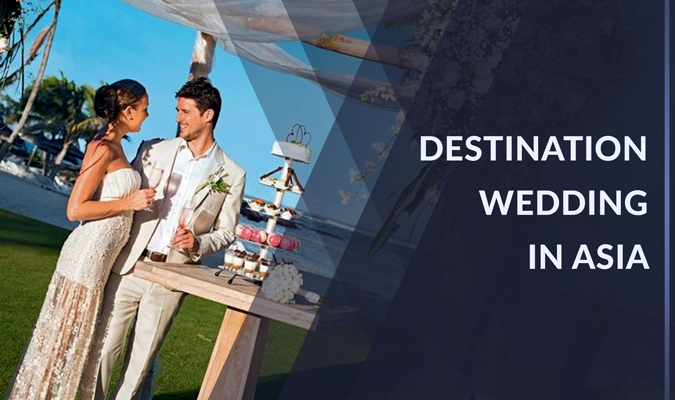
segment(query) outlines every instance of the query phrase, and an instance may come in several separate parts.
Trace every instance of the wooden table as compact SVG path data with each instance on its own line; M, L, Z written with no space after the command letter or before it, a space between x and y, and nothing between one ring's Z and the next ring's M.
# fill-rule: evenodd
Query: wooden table
M227 310L224 317L197 400L246 399L253 399L270 322L275 320L305 329L316 331L345 325L355 322L357 318L357 309L345 306L319 310L316 305L285 305L269 300L259 291L259 287L240 278L236 278L232 284L226 284L233 275L225 270L219 277L214 276L215 269L197 265L144 262L140 261L135 266L134 275L159 284L216 302L227 305Z

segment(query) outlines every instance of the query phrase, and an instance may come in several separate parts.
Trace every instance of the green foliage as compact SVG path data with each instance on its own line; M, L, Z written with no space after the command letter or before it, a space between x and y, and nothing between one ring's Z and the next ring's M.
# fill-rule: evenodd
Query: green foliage
M0 91L21 79L21 84L23 88L24 68L31 63L35 58L44 41L44 35L38 34L30 46L26 46L25 39L47 13L55 5L56 1L40 0L3 0L0 4L0 37L4 36L9 39L10 47L6 52L0 55ZM13 64L17 59L20 53L21 63L14 71L10 72L10 68L14 68ZM25 51L29 48L28 58L24 58ZM18 16L15 11L19 11Z
M208 187L210 193L229 193L230 185L225 182L223 178L224 178L230 175L226 173L223 174L224 171L221 165L215 173L211 174L207 177L207 181L197 189L195 193L197 193L207 187Z
M8 38L14 28L15 21L20 17L22 9L21 4L18 0L7 0L0 3L0 37Z
M45 77L40 84L35 102L31 110L24 132L34 134L44 134L49 138L75 140L81 138L88 140L96 134L102 127L103 121L94 114L94 102L95 90L89 85L78 85L61 74L61 77L51 76ZM3 101L8 112L6 123L13 123L20 119L33 83L30 83L18 101L12 99L8 96L4 96Z

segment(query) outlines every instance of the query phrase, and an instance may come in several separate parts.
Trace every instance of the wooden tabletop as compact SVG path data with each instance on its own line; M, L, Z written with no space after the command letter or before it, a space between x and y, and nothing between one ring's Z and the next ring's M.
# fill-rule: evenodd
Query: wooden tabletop
M216 269L198 265L184 264L160 263L145 261L139 261L134 267L134 275L170 288L223 304L236 309L302 328L314 331L327 329L350 324L357 320L357 310L351 307L341 306L320 309L319 306L298 304L286 305L270 300L260 291L260 287L250 282L240 278L236 278L231 285L226 282L233 276L229 271L223 271L220 276L215 276Z

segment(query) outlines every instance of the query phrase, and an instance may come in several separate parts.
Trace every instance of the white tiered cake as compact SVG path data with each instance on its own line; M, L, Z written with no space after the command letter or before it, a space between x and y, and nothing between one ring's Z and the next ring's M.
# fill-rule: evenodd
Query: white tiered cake
M311 154L311 150L306 146L290 142L275 141L273 145L271 153L277 156L287 158L308 164L310 163Z

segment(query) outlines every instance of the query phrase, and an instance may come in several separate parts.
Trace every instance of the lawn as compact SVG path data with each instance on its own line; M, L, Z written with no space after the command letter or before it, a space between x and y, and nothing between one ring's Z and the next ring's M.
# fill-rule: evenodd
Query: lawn
M8 386L27 343L41 306L62 245L68 235L68 231L0 210L0 268L2 275L0 282L0 333L2 337L2 347L0 351L0 398L4 398ZM155 399L163 400L196 399L225 310L224 306L192 296L188 296L160 352L160 368ZM255 399L273 399L277 398L305 337L305 330L273 322L270 329ZM340 365L360 363L365 359L374 332L370 332L360 346L341 356ZM356 332L347 327L326 332L338 340L342 335L353 336Z

